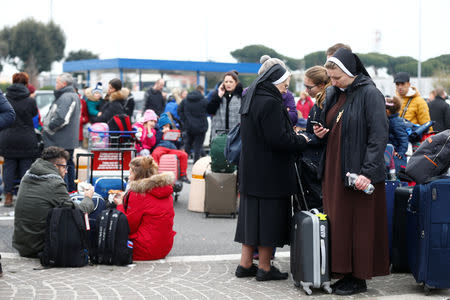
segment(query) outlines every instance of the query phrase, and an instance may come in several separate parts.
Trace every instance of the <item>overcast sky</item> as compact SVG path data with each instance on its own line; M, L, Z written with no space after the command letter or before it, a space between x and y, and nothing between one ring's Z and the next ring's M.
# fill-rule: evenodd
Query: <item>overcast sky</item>
M240 1L230 0L226 1L206 0L157 1L129 0L125 1L85 0L70 1L62 0L28 0L14 1L2 1L2 15L0 19L0 28L14 25L24 18L31 17L44 22L49 21L52 13L54 22L61 26L66 35L66 54L72 50L86 49L100 55L100 58L130 58L234 62L229 52L251 44L261 44L271 48L284 55L297 58L314 51L324 50L336 42L348 43L355 52L366 53L376 50L394 56L411 56L417 59L419 55L419 0L380 0L364 1L359 0L282 1L276 0ZM422 0L422 60L450 52L450 0ZM379 43L375 43L378 30L380 38Z

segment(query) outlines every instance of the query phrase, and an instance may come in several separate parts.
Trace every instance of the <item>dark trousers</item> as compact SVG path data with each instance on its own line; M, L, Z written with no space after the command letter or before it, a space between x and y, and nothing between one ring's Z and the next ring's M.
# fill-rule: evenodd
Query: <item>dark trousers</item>
M203 150L203 145L205 137L205 132L203 133L194 134L187 132L186 133L185 150L189 155L193 147L194 151L194 163L201 157Z
M67 168L67 173L64 179L66 183L67 187L69 193L74 191L76 190L76 186L74 180L76 179L75 176L75 166L73 161L73 157L74 149L64 149L70 154L70 158L68 162L67 161L68 170Z
M26 172L34 161L34 159L28 158L5 158L3 168L4 193L12 193L15 184L18 184Z

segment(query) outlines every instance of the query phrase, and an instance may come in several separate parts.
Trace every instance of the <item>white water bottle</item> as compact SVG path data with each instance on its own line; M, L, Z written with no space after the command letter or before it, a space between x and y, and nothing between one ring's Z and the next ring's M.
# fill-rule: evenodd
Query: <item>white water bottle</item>
M355 183L359 175L355 174L356 173L351 173L347 172L346 177L347 175L348 181L350 186L355 187ZM375 188L374 187L372 184L369 184L365 190L363 191L367 194L372 194Z

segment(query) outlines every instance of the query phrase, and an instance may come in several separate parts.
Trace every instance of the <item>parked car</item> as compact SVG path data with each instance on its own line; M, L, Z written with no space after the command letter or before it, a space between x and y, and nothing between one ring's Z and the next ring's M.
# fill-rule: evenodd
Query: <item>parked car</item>
M51 104L54 100L55 98L54 94L52 90L37 90L35 95L35 99L42 119L45 115L46 115L49 109Z

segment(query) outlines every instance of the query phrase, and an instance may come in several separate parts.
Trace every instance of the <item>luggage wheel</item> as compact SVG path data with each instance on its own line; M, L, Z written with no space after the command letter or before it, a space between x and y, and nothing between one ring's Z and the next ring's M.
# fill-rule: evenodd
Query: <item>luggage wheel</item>
M331 294L333 290L332 289L330 286L329 282L328 284L324 284L323 286L323 290L327 292L329 294Z
M310 287L313 285L311 282L306 282L300 281L300 283L303 289L307 295L311 295L312 293L312 291Z

